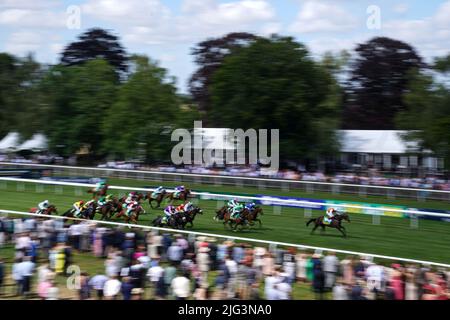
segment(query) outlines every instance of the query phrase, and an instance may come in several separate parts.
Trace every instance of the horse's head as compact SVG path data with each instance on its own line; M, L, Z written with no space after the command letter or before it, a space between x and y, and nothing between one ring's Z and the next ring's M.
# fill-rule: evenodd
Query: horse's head
M344 220L350 223L350 218L348 214L347 213L343 213L338 216L340 219L340 220Z

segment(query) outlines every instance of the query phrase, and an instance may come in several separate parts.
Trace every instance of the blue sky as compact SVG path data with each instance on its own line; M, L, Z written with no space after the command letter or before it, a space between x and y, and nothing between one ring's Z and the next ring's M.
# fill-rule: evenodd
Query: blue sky
M92 27L108 28L118 35L129 53L137 53L149 55L167 69L171 75L176 77L179 90L185 93L187 80L195 68L189 53L194 44L206 38L219 36L229 32L244 31L265 35L276 33L292 36L307 45L316 58L327 51L351 50L357 44L376 36L387 36L408 42L412 45L428 60L450 52L450 0L430 0L426 1L412 0L357 0L166 0L17 0L0 0L0 51L22 56L32 51L40 62L57 63L61 49L84 31ZM367 12L368 7L374 5L380 10L380 28L368 29L367 22L371 16ZM79 16L72 11L68 12L68 7L79 11Z

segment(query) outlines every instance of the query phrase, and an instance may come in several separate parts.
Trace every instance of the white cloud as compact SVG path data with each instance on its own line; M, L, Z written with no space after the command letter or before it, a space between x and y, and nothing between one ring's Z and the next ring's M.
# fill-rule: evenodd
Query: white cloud
M355 27L357 23L356 19L347 11L336 4L332 3L313 1L307 1L302 7L295 22L290 25L289 31L296 33L330 32L337 32L351 29Z
M159 0L129 0L125 1L121 0L87 0L87 2L81 6L82 14L86 14L98 19L117 23L120 25L128 25L132 26L141 25L156 25L161 22L161 21L170 17L170 10Z
M42 47L43 40L39 33L30 32L26 31L19 31L11 34L5 46L5 50L13 54L22 56L30 52L34 52Z
M60 27L65 27L66 20L66 16L65 12L54 12L47 10L21 9L23 8L8 8L0 11L0 25L25 28L26 27L55 28Z
M123 30L119 30L125 41L150 45L166 43L193 42L209 37L217 36L236 31L244 31L260 33L276 32L280 30L280 26L276 20L276 14L274 9L267 0L245 0L222 2L215 0L184 0L181 5L180 14L176 15L159 0L131 0L127 1L115 0L88 0L82 7L82 13L94 18L116 23Z

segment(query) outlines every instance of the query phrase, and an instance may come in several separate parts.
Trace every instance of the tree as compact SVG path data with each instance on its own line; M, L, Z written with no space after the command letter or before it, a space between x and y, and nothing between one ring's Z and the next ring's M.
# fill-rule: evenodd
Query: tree
M40 106L47 109L47 119L46 132L49 138L51 149L62 155L67 156L75 154L82 146L89 146L93 156L98 157L102 156L100 148L103 138L102 127L104 119L108 114L115 97L117 88L115 71L110 64L104 60L92 60L80 65L67 67L59 65L51 68L41 84L41 89L45 97Z
M200 110L206 112L205 116L208 117L207 112L210 108L210 86L212 77L217 69L220 67L224 59L229 55L241 48L249 45L257 39L257 36L247 33L231 33L227 35L219 38L206 40L196 45L191 54L195 57L195 63L200 66L192 76L189 82L189 90L193 98L194 102L198 104Z
M424 67L422 59L409 44L396 40L384 37L377 37L357 47L356 52L358 56L352 65L352 75L347 90L347 96L343 118L343 126L347 129L395 129L395 117L398 112L404 111L406 107L403 101L403 97L408 87L408 72L414 69L420 69Z
M36 109L36 102L39 98L40 94L36 88L42 76L43 72L42 66L36 62L31 54L24 58L20 58L4 53L0 54L0 139L10 130L19 131L24 138L28 138L34 133L39 130L41 125L40 118L35 116L40 114L38 109Z
M170 158L171 141L170 136L171 131L176 128L180 116L179 101L173 81L169 81L166 70L160 67L148 58L141 56L135 56L131 59L136 71L131 75L126 83L121 86L116 100L106 118L102 128L105 138L102 151L115 159L133 159L140 158L145 161L165 161Z
M289 161L315 162L318 156L332 155L338 147L334 130L338 124L340 97L338 85L329 72L311 59L306 48L289 37L272 36L270 39L262 38L226 58L213 77L211 85L211 103L210 118L215 126L247 129L252 128L280 129L280 158Z
M79 41L73 42L65 48L62 54L61 63L66 66L79 65L95 59L104 59L113 66L117 74L120 75L127 71L128 67L127 63L128 59L125 51L119 42L118 37L109 33L105 30L97 28L93 28L79 36Z
M405 103L408 107L406 111L400 112L397 118L398 127L411 131L405 138L408 140L414 140L419 141L422 149L431 150L439 157L444 158L444 162L447 169L450 169L450 90L443 84L438 82L430 75L413 71L410 75L411 80L408 88L408 92L405 96Z

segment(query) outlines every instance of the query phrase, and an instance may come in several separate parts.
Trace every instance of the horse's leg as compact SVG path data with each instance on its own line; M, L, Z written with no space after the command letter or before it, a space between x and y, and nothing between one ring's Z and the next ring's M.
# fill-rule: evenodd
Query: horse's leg
M345 230L346 229L341 226L337 226L337 228L343 235L345 239L347 236Z
M319 224L315 224L311 232L312 235L319 226Z

